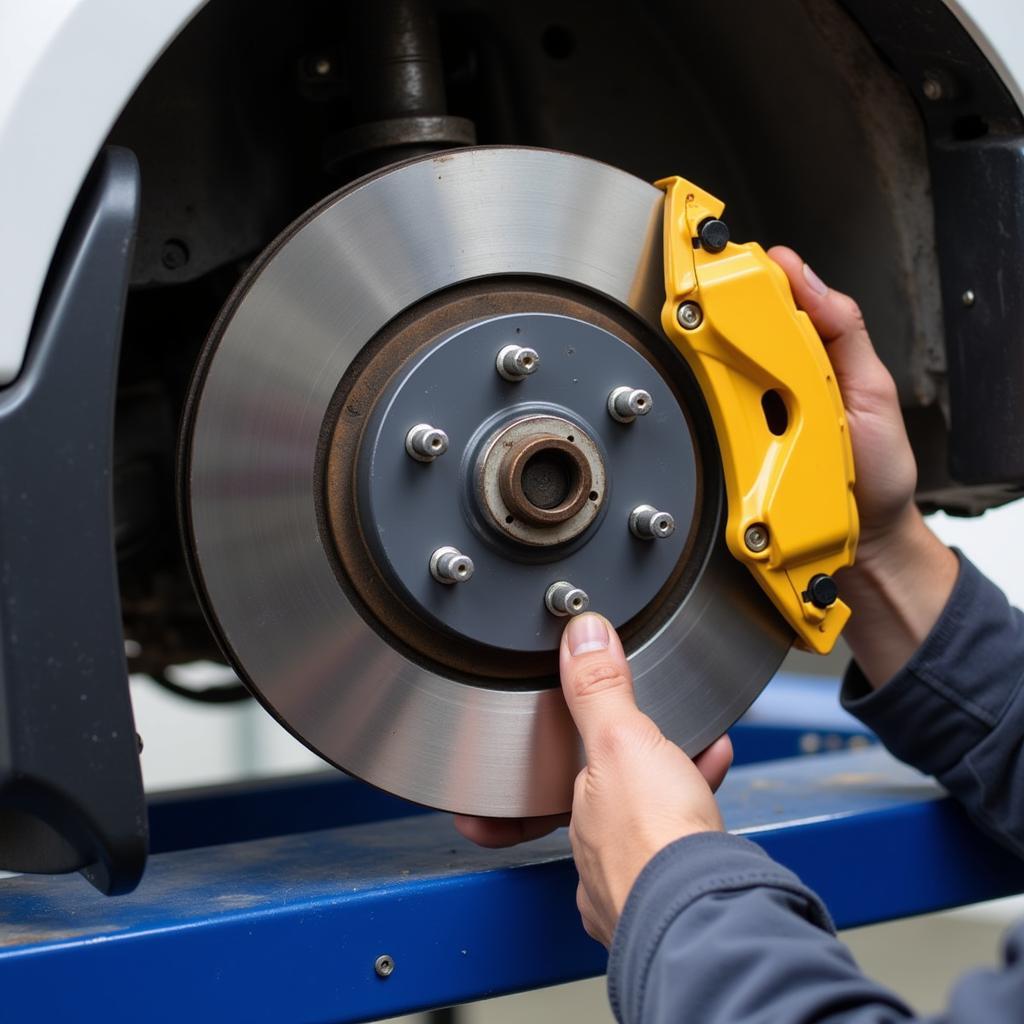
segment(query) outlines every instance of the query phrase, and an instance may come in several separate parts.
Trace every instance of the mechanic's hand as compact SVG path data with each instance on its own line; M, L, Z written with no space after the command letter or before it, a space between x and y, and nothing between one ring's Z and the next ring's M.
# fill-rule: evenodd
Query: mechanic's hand
M576 779L569 834L580 880L576 899L588 934L608 946L629 892L645 864L673 840L696 833L724 828L713 793L724 777L732 761L732 746L725 736L692 761L636 706L630 670L617 634L602 616L589 613L571 619L563 635L560 653L560 670L564 695L583 741L587 764ZM517 822L457 816L455 825L465 836L484 845L507 845L548 832L565 820L550 817Z
M826 346L846 410L856 470L855 490L861 529L858 558L866 560L885 547L914 510L913 499L917 476L916 465L901 413L895 383L873 348L858 306L852 298L827 287L793 250L784 247L773 247L767 253L787 274L797 305L807 313Z
M792 250L777 246L768 253L785 271L798 306L806 311L822 339L833 367L846 410L856 471L855 495L860 519L860 537L855 564L836 574L842 596L854 612L843 634L866 678L875 688L885 685L918 650L941 615L958 576L959 560L928 528L914 502L917 472L893 380L873 349L857 305L851 298L828 288Z

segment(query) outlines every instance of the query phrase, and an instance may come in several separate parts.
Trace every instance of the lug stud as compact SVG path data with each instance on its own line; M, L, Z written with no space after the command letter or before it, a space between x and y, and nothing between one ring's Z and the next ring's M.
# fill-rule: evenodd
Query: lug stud
M549 587L545 595L545 605L550 613L559 617L566 617L578 615L589 608L590 599L586 592L566 581L558 581Z
M634 536L642 540L664 539L669 537L674 533L675 527L674 517L669 513L657 510L651 505L644 504L636 507L630 514L629 521L630 529Z
M677 311L677 317L678 321L683 328L689 330L693 330L700 326L703 320L703 313L699 304L692 301L688 301L681 304Z
M607 406L609 414L617 421L623 423L631 423L639 416L647 415L651 411L653 404L652 396L646 390L624 386L620 386L613 389L608 397Z
M453 584L467 582L472 578L474 571L473 560L452 546L444 546L435 550L431 555L429 564L430 572L435 580L444 584Z
M499 351L496 360L496 370L506 381L517 382L534 373L539 365L539 356L535 349L512 344L504 347Z
M763 524L753 524L745 530L744 538L744 542L748 550L755 553L759 553L763 551L768 547L770 536L767 526Z
M421 462L430 462L447 452L449 445L449 438L445 431L425 423L421 423L412 427L407 434L405 440L405 447L408 454L414 459Z

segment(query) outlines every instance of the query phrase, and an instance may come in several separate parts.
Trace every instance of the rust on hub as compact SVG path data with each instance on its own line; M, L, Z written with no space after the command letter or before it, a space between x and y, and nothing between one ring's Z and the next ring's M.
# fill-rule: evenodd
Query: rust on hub
M499 472L499 488L511 514L534 526L554 526L572 519L588 502L592 484L592 473L587 460L576 445L561 437L551 434L542 434L531 438L525 438L513 447L503 458Z

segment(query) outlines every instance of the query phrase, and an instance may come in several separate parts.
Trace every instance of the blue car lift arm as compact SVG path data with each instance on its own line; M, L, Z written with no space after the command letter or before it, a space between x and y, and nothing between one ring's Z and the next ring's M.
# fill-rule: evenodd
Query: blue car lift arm
M233 800L274 807L275 786L280 811L303 802L327 812L331 803L377 821L154 854L138 891L112 900L89 890L76 878L18 877L0 881L0 988L5 1020L138 1021L361 1021L583 978L605 970L605 952L582 932L575 905L576 877L564 833L507 851L483 851L458 838L447 815L420 813L397 819L402 805L338 778L295 783L309 795L305 802L278 782L262 798L238 792L214 798L208 810L225 813ZM936 785L874 748L734 768L720 795L728 828L749 836L823 895L840 927L860 925L1024 891L1024 865L978 832ZM373 965L382 954L393 959L394 971L380 978ZM171 797L166 809L180 816L188 804ZM315 816L298 815L293 825L316 827ZM157 805L153 838L161 836Z

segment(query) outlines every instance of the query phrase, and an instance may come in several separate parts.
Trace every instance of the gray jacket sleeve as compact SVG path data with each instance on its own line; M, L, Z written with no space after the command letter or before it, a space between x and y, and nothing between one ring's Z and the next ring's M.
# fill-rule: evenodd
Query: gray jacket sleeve
M659 1024L691 1020L709 1024L879 1024L916 1019L901 999L865 977L835 935L824 905L791 872L772 861L758 846L736 836L708 833L680 839L653 858L634 885L615 934L610 955L608 985L613 1010L621 1024ZM910 663L879 692L872 692L855 666L844 683L843 703L872 727L898 756L938 776L988 831L1024 853L1024 617L964 558L958 581L941 619ZM1020 1020L1024 997L1024 923L1007 934L1002 968L969 973L954 988L947 1011L931 1020L936 1024L1005 1024Z
M1018 854L1024 857L1024 613L1010 606L1003 593L960 554L960 571L952 595L931 634L903 670L878 690L873 692L857 666L852 665L844 681L841 697L844 707L868 725L897 757L936 777L963 805L979 825Z

